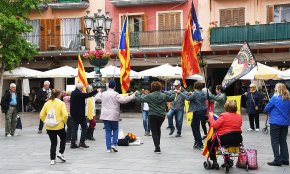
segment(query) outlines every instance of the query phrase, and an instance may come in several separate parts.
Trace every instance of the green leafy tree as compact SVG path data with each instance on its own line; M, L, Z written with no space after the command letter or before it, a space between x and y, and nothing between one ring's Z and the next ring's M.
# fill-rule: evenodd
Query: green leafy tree
M25 39L22 36L22 34L28 32L32 32L32 26L27 23L28 18L28 14L33 10L37 10L39 4L43 2L42 0L1 0L0 7L0 68L1 66L0 73L0 96L2 96L3 82L3 74L5 70L10 70L16 67L20 64L21 60L31 60L34 55L38 54L35 47Z

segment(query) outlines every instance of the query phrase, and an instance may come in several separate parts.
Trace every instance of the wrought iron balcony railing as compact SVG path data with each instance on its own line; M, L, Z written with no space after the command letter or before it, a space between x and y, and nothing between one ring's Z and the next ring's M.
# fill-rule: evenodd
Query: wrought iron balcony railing
M111 3L116 6L130 6L147 5L162 4L166 4L179 3L185 2L188 0L110 0Z
M269 45L279 42L290 41L290 22L286 23L265 24L257 25L252 25L238 26L222 27L212 28L210 32L210 44L213 48L216 45L237 44L241 44L245 42L246 41L249 43L258 43L256 44L263 43L269 43Z
M23 36L26 40L30 42L36 46L40 52L49 51L78 51L79 45L81 44L79 35L78 34L74 34L54 35L55 34L47 35L41 35L27 34L23 34Z
M85 9L89 7L89 0L53 0L47 5L49 6L53 9Z
M182 45L183 37L184 30L161 30L159 31L154 31L134 32L130 32L129 35L130 48L151 47L157 47L176 46L180 46ZM111 38L110 42L112 42L112 47L114 48L118 48L119 41L120 37L120 33L111 33L113 34L113 38Z

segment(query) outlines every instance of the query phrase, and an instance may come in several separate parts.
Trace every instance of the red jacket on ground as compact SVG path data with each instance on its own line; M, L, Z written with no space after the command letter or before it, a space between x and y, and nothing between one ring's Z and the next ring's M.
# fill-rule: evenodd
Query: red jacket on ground
M235 113L225 112L226 113L222 113L217 120L213 120L215 119L211 116L209 117L210 125L211 126L212 126L219 136L226 134L226 133L240 131L241 133L242 119L242 118L240 114ZM212 137L215 138L215 136Z

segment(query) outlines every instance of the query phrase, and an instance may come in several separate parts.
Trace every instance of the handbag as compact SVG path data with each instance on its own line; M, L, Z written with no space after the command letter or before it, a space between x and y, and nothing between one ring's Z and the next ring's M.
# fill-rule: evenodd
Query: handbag
M20 115L18 113L17 118L16 129L18 129L22 130L22 124Z

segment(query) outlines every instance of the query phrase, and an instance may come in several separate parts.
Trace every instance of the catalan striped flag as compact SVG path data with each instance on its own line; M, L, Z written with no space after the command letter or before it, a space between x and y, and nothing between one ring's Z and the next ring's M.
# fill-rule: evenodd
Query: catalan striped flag
M86 87L88 86L88 82L86 77L86 73L82 62L80 54L78 56L78 83L82 83L84 87L83 91L86 91Z
M128 16L125 17L127 18L125 18L122 30L121 35L119 46L119 58L121 63L120 66L120 81L122 92L122 93L126 93L129 89L130 85L130 57L129 38L129 31L128 20Z
M207 147L207 143L210 138L211 140L214 133L214 130L212 126L210 126L208 131L207 136L205 140L203 151L202 150L202 155L208 157L209 155L209 151L211 147ZM216 121L218 118L218 116L214 114L213 116Z
M191 10L189 14L186 26L186 29L184 33L184 37L181 56L182 74L182 78L184 87L187 87L186 80L187 77L200 73L200 69L198 61L197 55L200 50L201 46L202 36L201 38L200 28L198 23L196 14L194 6L192 1L192 5Z

